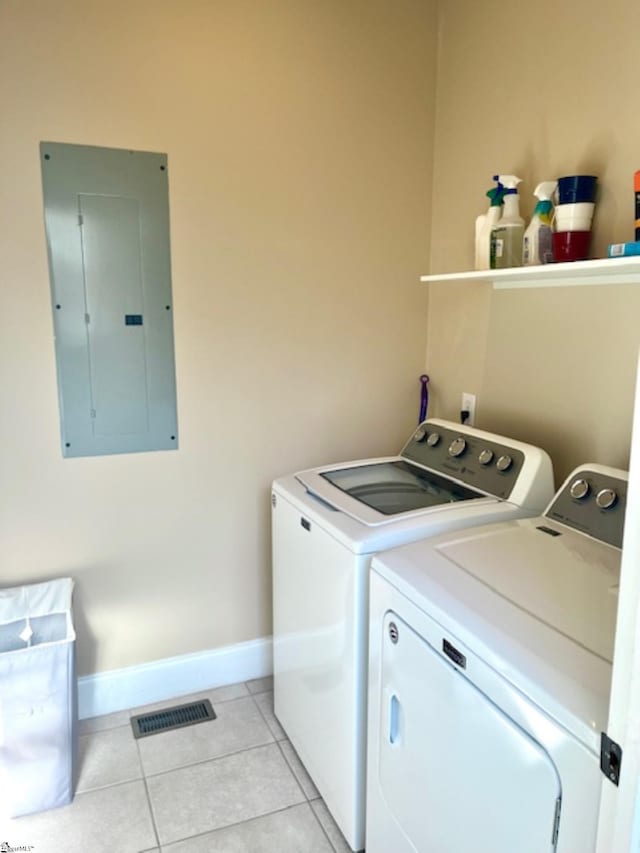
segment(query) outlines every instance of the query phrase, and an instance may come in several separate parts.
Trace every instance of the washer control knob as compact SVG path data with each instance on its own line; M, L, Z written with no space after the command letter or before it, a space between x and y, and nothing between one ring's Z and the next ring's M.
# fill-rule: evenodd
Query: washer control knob
M508 471L511 467L513 463L512 457L506 454L500 456L497 461L496 465L498 470L502 472Z
M610 509L617 503L618 497L615 491L610 488L603 488L596 496L596 504L602 509Z
M440 434L436 432L432 432L427 439L427 445L431 447L435 447L439 443L440 439Z
M420 442L424 441L427 436L426 428L420 426L415 432L413 437L415 441Z
M463 437L459 436L452 441L448 449L448 452L451 457L457 457L461 456L464 452L466 448L466 441Z
M481 465L486 466L490 464L494 457L494 453L489 449L483 449L479 455L478 460Z
M583 478L579 478L572 483L570 489L570 496L576 500L583 500L589 495L590 491L589 483Z

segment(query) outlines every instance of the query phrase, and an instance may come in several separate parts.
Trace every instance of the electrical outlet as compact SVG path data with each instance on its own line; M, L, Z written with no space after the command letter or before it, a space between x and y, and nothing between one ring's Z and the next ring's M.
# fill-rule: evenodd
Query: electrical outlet
M469 413L468 417L465 422L467 424L471 426L475 425L476 415L476 395L471 393L463 392L462 395L461 411L465 411Z

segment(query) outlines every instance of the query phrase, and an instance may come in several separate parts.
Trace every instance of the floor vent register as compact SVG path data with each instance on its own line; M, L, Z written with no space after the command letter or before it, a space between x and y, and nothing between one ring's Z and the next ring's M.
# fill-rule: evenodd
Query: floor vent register
M209 700L205 700L172 707L158 711L132 717L131 721L134 737L139 738L174 729L192 725L210 720L216 719L216 715Z

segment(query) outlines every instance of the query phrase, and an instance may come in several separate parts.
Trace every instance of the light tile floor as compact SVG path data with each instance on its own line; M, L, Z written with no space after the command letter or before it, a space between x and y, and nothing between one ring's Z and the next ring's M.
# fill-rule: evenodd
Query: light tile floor
M260 679L84 721L80 725L80 770L76 797L69 806L7 821L0 820L0 844L41 853L215 853L348 853L349 848L273 713L272 679ZM209 697L218 719L140 739L133 738L130 722L131 715Z

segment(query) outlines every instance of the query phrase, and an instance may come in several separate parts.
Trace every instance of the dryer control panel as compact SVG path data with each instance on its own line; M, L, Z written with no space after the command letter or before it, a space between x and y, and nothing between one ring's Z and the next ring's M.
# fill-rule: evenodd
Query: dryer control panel
M446 426L441 422L424 421L417 429L401 453L403 457L504 500L509 498L521 472L525 459L524 453L519 447L507 444L504 438L493 436L463 425L453 424Z
M627 476L625 472L594 465L578 468L569 476L545 513L546 517L577 530L618 548L622 548L622 541L627 491Z

